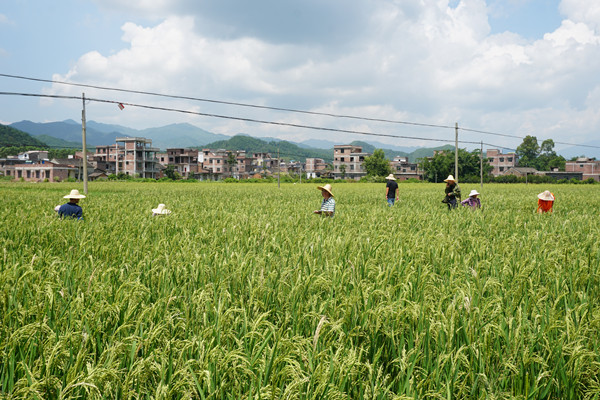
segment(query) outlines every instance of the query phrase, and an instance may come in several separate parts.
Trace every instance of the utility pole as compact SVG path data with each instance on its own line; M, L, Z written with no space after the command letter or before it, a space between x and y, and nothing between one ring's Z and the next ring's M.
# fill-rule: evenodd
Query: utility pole
M277 159L278 167L278 189L280 189L280 165L279 150L279 145L278 147Z
M480 183L482 189L483 187L483 143L481 140L480 157Z
M83 174L84 194L88 195L88 185L87 162L87 157L86 134L86 124L85 101L85 93L82 93L82 100L83 104L82 115L82 136L83 158Z
M454 177L456 182L458 182L458 150L459 152L458 145L458 124L456 121L455 126L455 173Z

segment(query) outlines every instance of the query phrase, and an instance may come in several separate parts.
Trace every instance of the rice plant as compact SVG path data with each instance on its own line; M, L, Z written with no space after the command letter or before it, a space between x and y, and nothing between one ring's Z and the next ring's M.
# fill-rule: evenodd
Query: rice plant
M442 202L443 184L400 184L400 202L388 209L382 184L333 184L337 216L328 219L312 214L322 199L316 185L200 183L196 184L93 182L83 205L85 221L59 220L53 209L74 186L70 184L0 183L1 216L0 241L0 398L241 399L463 399L600 399L600 256L599 189L594 185L487 185L481 190L483 211L447 210ZM536 194L548 188L558 197L553 215L535 215ZM173 214L152 218L151 209L164 202Z

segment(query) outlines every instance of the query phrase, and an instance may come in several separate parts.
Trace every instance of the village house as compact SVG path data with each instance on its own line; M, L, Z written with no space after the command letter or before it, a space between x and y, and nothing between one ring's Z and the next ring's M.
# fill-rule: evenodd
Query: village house
M156 156L159 164L163 166L173 165L175 167L175 171L185 178L196 175L202 168L203 157L204 153L196 149L178 148L168 148L166 153L157 153Z
M535 175L539 174L538 173L537 169L530 167L510 167L501 174L504 175L513 175L519 177L525 177Z
M486 149L486 155L488 162L493 168L491 172L490 172L494 177L502 175L509 169L517 166L518 158L516 153L512 152L503 154L497 149Z
M600 181L600 160L596 160L592 158L581 157L573 161L567 161L565 164L565 172L582 172L582 179L586 180L590 178L594 179L596 181Z
M97 164L97 168L106 171L107 174L117 174L123 171L123 163L124 147L117 144L101 146L96 146L96 151L90 159L94 159Z
M28 162L40 162L43 160L48 160L48 151L42 150L30 150L32 151L28 151L18 154L17 158L21 161Z
M63 181L69 178L76 178L77 168L65 165L54 163L50 161L42 160L43 161L32 163L25 163L5 166L3 171L5 176L10 176L14 179L21 179L30 182L41 182L47 180L51 182L56 181Z
M308 178L315 178L320 177L327 168L327 163L323 159L319 158L306 158L306 162L305 166L306 176Z
M392 173L396 178L398 180L416 179L421 180L422 178L422 172L420 171L417 163L410 163L407 156L396 156L390 163Z
M346 145L334 145L334 155L333 168L334 179L350 179L359 180L366 175L366 171L363 167L363 164L365 157L370 156L370 153L362 153L362 146Z
M160 149L152 147L152 140L140 137L120 137L116 138L117 145L123 142L123 163L122 167L119 171L131 176L145 178L158 178L160 173L159 167L157 166L158 162L155 155Z

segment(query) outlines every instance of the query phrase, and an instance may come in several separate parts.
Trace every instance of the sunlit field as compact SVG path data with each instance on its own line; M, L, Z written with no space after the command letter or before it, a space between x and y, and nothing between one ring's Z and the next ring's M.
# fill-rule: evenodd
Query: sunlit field
M312 214L323 199L315 184L270 184L89 182L89 197L81 201L86 221L59 220L53 210L77 184L0 183L0 399L54 399L111 398L170 399L596 399L600 397L600 185L461 185L463 194L479 189L484 210L459 209L449 212L442 202L444 184L400 184L400 202L388 209L385 199L385 184L332 184L337 204L333 220ZM535 215L537 194L548 188L557 196L553 215ZM164 202L173 214L154 218L151 209Z

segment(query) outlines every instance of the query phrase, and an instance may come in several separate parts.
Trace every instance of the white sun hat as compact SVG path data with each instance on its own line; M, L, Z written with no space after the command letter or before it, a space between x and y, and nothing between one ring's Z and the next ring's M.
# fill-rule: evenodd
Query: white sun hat
M545 201L553 201L555 200L553 195L552 194L549 190L547 190L543 192L539 194L538 193L538 198Z
M386 178L386 180L396 180L393 174L389 174Z
M450 181L455 182L455 180L453 176L454 175L449 175L448 178L447 178L443 181L446 182Z
M160 203L156 209L152 209L153 214L166 215L171 213L171 210L166 209L164 204Z
M81 199L86 198L86 196L81 194L80 193L77 189L72 189L74 190L71 190L70 194L64 196L65 199Z
M474 189L469 193L469 197L479 195L481 194L477 192L478 191Z

